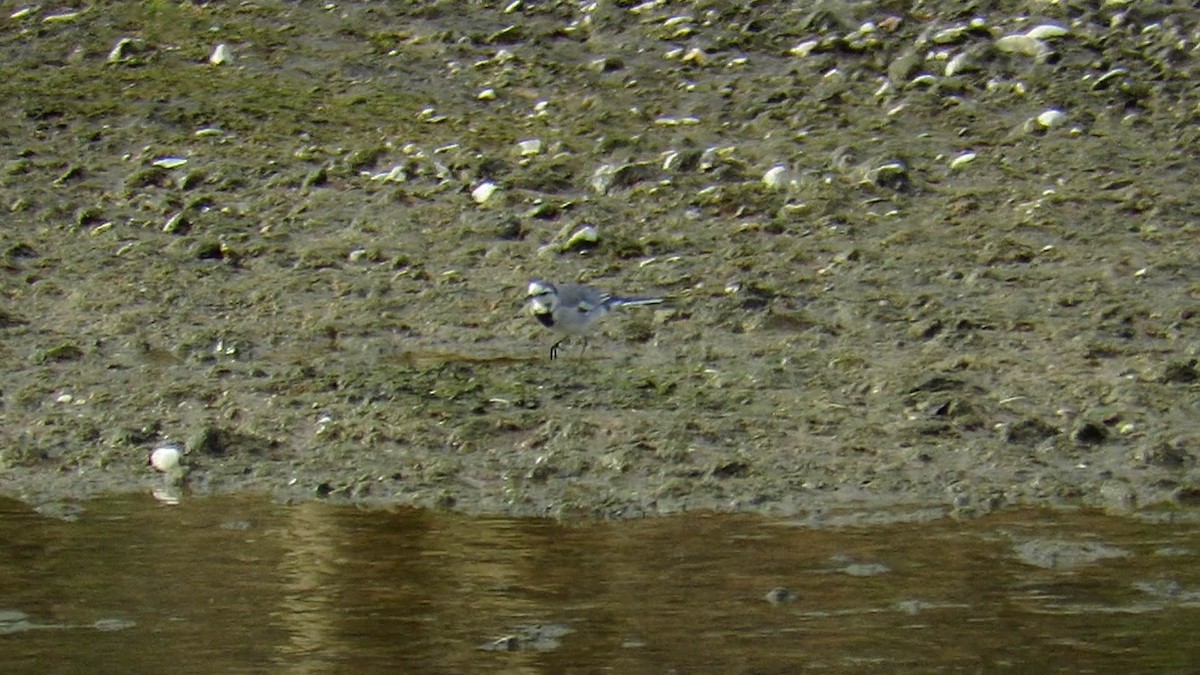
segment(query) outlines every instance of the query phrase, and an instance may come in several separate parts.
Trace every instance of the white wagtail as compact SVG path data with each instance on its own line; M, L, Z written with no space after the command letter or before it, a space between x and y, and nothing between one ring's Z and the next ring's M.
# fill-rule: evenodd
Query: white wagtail
M625 298L616 297L589 286L576 284L565 284L557 286L541 279L533 279L528 286L527 302L533 315L540 323L565 336L551 346L550 359L557 358L560 345L570 337L577 336L582 338L584 350L587 345L587 335L601 318L617 307L650 305L662 303L665 298L657 297Z

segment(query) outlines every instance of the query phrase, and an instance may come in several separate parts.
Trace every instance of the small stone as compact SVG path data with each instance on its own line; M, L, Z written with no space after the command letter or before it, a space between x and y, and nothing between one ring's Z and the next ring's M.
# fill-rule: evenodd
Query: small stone
M949 163L949 169L959 169L974 161L977 157L977 154L973 152L966 152L954 157Z
M574 232L563 245L563 250L572 250L585 248L589 248L596 245L599 240L599 234L597 228L592 225L585 225Z
M472 199L478 204L482 205L488 201L498 189L497 185L490 181L485 181L472 190L471 195Z
M183 212L179 211L172 216L163 224L162 233L175 234L179 234L186 233L190 228L190 224L185 217Z
M110 52L107 58L107 62L111 64L121 62L127 58L127 52L136 42L131 38L122 38L115 45Z
M616 165L604 164L597 168L589 180L589 184L595 192L602 195L608 192L609 188L614 184L617 169Z
M188 160L184 158L175 156L166 156L157 158L151 162L152 166L168 169L173 169L187 164Z
M1043 24L1034 27L1025 33L1026 37L1040 40L1051 39L1068 35L1069 31L1065 28L1052 24Z
M233 56L231 49L224 42L216 45L209 57L209 62L214 65L221 65L232 62Z
M763 176L762 181L765 186L772 189L778 188L783 184L786 171L786 166L778 165L768 170Z
M977 70L979 70L978 66L971 62L967 52L961 52L949 60L944 69L944 76L951 77L959 73Z
M864 182L880 187L894 189L902 189L908 184L908 170L906 164L900 160L890 160L866 172Z
M807 56L819 45L819 41L815 40L809 40L799 43L788 51L789 55L802 58Z
M530 156L539 154L541 152L543 144L540 139L529 139L518 142L518 146L521 156Z
M704 51L698 48L693 48L686 51L680 58L681 61L687 63L691 63L698 66L704 66L708 64L708 58Z
M169 444L154 449L150 455L150 463L156 470L166 473L175 470L180 466L183 453L181 447L177 444Z
M82 13L70 11L57 14L48 15L43 18L43 23L56 23L73 21L82 15Z
M935 44L943 45L956 43L962 41L968 30L966 26L959 25L947 28L939 31L930 36L930 41Z
M1009 35L996 39L995 46L1000 52L1020 54L1034 58L1040 61L1045 59L1051 52L1050 48L1043 42L1037 38L1026 35Z
M1067 119L1067 115L1061 111L1056 109L1049 109L1039 114L1035 119L1037 123L1042 127L1048 129L1060 126L1065 123Z

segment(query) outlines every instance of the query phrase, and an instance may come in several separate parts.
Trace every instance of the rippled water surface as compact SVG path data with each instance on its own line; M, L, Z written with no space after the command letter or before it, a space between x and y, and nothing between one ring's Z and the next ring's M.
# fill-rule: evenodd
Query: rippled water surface
M472 672L773 672L809 669L862 672L935 668L1028 671L1187 669L1200 662L1200 527L1193 523L1156 522L1057 512L1013 512L974 521L874 527L812 527L753 518L697 515L635 522L562 525L553 521L463 517L415 511L369 511L316 503L286 506L250 498L211 498L167 506L139 496L34 509L0 500L0 672L159 672L200 669L210 672L245 670Z

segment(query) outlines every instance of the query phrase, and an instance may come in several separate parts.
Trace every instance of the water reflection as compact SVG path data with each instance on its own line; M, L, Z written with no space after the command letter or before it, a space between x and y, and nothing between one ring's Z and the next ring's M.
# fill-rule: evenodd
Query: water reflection
M0 500L0 672L77 669L117 672L272 670L315 672L398 670L426 672L747 672L820 668L839 672L925 669L1102 670L1185 669L1200 661L1200 643L1193 628L1200 602L1199 528L1191 523L1155 524L1081 514L1034 512L1004 514L977 521L863 528L812 529L747 517L693 516L622 523L559 524L548 521L457 517L418 511L365 511L316 503L282 506L250 498L190 500L169 507L145 498L119 498L37 511Z

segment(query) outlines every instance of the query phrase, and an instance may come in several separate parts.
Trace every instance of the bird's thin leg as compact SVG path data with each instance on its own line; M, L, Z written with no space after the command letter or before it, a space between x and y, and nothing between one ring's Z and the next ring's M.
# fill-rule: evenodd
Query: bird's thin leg
M566 338L563 338L553 344L550 350L550 359L554 360L558 357L559 348L562 343L566 341Z
M581 360L589 344L589 339L585 336L581 336L582 343L579 356Z

